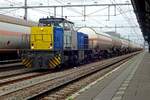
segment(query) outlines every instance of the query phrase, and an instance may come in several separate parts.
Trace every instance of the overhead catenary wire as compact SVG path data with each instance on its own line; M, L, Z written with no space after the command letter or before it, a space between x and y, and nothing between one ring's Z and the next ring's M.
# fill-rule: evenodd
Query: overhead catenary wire
M84 24L86 23L88 26L88 23L86 22L84 22L83 18L86 17L86 20L92 20L94 24L95 23L106 26L104 21L103 19L105 16L109 16L106 14L102 15L100 11L104 9L104 10L108 8L108 6L104 4L106 3L102 1L104 3L94 3L93 1L89 3L88 2L90 1L86 0L82 0L79 2L73 3L76 1L70 0L56 0L51 2L51 0L46 0L40 1L36 0L32 1L27 0L29 1L28 3L29 9L31 9L37 12L44 14L43 16L49 15L47 16L53 16L54 14L54 12L52 6L58 5L58 7L56 15L58 17L64 17L67 11L71 12L71 15L67 14L68 18L69 18L73 21L81 19L80 22ZM135 25L133 24L138 22L132 21L133 17L131 20L130 18L135 16L128 15L128 11L130 13L132 13L133 10L125 10L121 8L122 4L123 3L116 3L116 2L116 0L112 0L111 1L115 2L115 3L109 4L112 6L117 9L119 13L114 14L114 15L110 13L109 17L110 16L117 16L122 15L127 22L130 22L127 24ZM21 5L24 5L24 0L22 1L10 0L6 0L7 3L8 1L8 5L10 5L12 7L21 7ZM82 3L82 5L87 5L87 10L86 13L83 14L83 12L84 8L82 6L78 9L75 8L79 8L74 5L75 4L77 4L79 7ZM46 9L46 7L41 9L33 8L30 8L30 6L33 7L32 6L34 7L35 5L40 6L38 7L48 5ZM89 5L96 5L96 7L99 9L95 9L95 12L94 9L90 12L88 12L88 7L91 8L95 6L88 6ZM58 11L61 11L61 6L65 6L63 7L67 9L62 9L64 10L64 14L63 15ZM133 28L131 32L137 33L139 30ZM5 12L2 10L2 13L6 14L12 14L11 11ZM111 24L113 23L112 19L108 22L107 20L107 24ZM131 5L129 2L127 3L128 2L124 3L123 4L130 4L130 5L124 5L131 7ZM15 16L16 15L18 14L14 12ZM101 17L102 19L103 20L99 20ZM19 9L23 9L25 8L21 8ZM99 17L99 19L97 18L95 17ZM103 5L102 6L102 7L99 6ZM50 7L48 7L49 6L50 4ZM6 6L1 6L4 7ZM48 10L51 9L53 10ZM115 8L114 11L115 13ZM72 6L73 4L73 8ZM102 8L103 7L105 8ZM13 10L12 11L13 13ZM100 22L97 22L98 21Z
M134 25L132 24L136 25L137 24L133 23L132 22L128 16L128 14L127 16L125 12L124 14L122 9L118 4L118 8L117 9L124 18L128 23L130 25ZM134 27L133 29L132 27L132 29L134 32L134 33L137 37L138 39L139 37L136 32ZM112 3L116 2L114 3L118 3L114 0L112 1L113 0L109 0L112 2L110 3ZM131 17L131 16L130 15L130 17ZM131 30L131 29L130 28L130 30ZM114 2L113 2L113 1L114 1Z

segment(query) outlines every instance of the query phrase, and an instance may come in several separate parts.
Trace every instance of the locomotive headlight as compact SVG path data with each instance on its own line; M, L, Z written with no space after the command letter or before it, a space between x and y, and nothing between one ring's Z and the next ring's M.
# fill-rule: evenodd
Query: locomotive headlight
M43 28L41 28L41 31L43 31Z
M34 45L32 43L31 48L32 49L34 49Z
M34 49L34 46L31 46L31 49Z
M52 43L50 43L50 47L48 48L52 49Z
M52 46L48 47L51 49L52 49Z

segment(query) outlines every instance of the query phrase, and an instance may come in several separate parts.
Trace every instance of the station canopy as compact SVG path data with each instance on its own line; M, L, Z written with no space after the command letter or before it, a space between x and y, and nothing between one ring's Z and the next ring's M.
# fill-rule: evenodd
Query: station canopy
M136 16L140 25L142 32L144 36L144 40L145 38L146 42L147 40L150 46L150 0L132 0L132 5L133 3L134 10L136 14Z

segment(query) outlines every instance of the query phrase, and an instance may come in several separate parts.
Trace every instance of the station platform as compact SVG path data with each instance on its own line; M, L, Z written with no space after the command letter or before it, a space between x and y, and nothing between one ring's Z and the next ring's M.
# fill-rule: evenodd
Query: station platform
M84 88L79 91L73 95L71 96L73 96L75 100L150 100L150 55L148 52L144 52L142 53L137 55L117 68L105 75L96 81Z

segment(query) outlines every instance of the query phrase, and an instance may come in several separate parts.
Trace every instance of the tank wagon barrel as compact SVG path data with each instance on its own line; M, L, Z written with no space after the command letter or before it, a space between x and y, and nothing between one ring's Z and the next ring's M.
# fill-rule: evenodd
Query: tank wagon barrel
M118 52L121 48L123 43L122 42L120 38L114 37L102 32L100 32L88 27L85 27L81 28L77 31L82 32L88 35L89 37L89 47L95 51L96 52L100 54L102 53L103 54L107 56L108 56L108 52L114 52L112 53Z
M112 48L113 46L113 42L111 41L113 41L111 37L109 36L111 35L107 35L101 32L96 32L94 29L90 28L84 27L78 30L78 32L81 32L87 34L89 37L89 48L92 49L96 49L103 50L107 48L108 50L108 48Z
M32 21L28 21L18 18L16 18L4 15L0 15L0 22L8 23L13 24L24 26L30 27L35 26L39 25L38 24L38 23Z
M0 55L0 60L11 59L15 59L16 56L17 58L17 54L20 49L29 49L29 41L30 27L33 26L38 25L37 23L29 21L27 21L20 19L7 16L3 15L0 15L0 53L1 57Z

